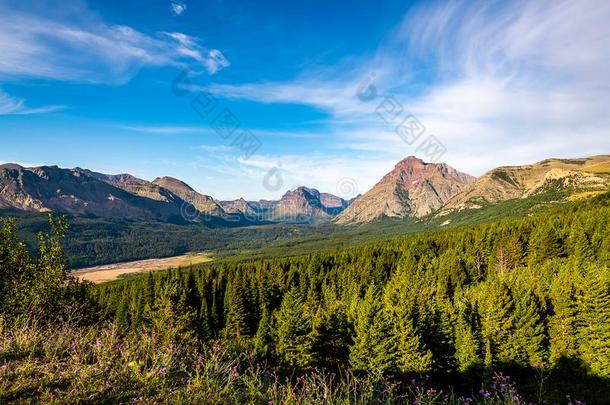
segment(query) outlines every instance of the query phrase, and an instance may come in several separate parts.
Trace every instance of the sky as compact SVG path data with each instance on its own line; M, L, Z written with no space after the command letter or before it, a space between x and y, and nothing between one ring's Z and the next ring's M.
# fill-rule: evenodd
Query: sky
M198 191L220 199L278 199L286 190L303 185L349 198L367 191L400 160L412 154L431 162L444 162L475 177L496 166L531 163L551 157L579 157L610 152L610 2L602 0L454 1L270 1L188 0L0 1L0 163L15 162L26 166L55 165L68 168L81 167L112 174L127 172L150 181L159 176L180 177Z

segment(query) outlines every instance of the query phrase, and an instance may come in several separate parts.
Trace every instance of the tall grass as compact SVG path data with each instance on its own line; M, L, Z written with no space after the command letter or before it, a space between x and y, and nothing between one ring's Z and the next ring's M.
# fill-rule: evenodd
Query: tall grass
M42 327L30 322L22 322L7 330L0 319L0 403L13 402L30 402L50 404L103 402L108 403L208 403L213 404L238 403L267 404L381 404L404 403L429 404L437 403L460 404L518 404L522 402L513 384L501 375L489 392L484 390L471 397L462 397L433 388L426 383L413 381L405 385L398 381L380 381L346 372L336 374L316 371L300 375L286 375L255 362L254 357L247 354L236 355L237 351L216 343L210 346L199 345L195 340L169 341L149 330L121 337L114 325L83 327L64 324L53 327Z

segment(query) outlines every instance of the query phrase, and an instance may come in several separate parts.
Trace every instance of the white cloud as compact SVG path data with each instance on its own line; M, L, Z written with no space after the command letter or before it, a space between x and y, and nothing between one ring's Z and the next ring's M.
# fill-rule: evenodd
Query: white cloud
M187 7L185 3L178 1L172 1L170 7L171 11L176 15L180 15L184 12L186 11Z
M243 197L250 200L267 199L278 199L288 190L302 185L315 188L322 192L338 194L338 187L346 177L353 178L357 193L365 193L386 173L397 163L379 155L374 160L370 154L364 159L360 156L328 154L289 155L259 154L246 159L233 156L230 152L218 151L205 147L205 154L189 164L189 173L184 176L189 178L187 182L197 189L206 190L216 198L223 199L232 199ZM265 188L264 179L275 168L280 180L277 191ZM201 183L201 173L206 173L206 184ZM277 185L275 176L271 184ZM350 177L348 173L357 174Z
M187 126L180 126L162 125L154 126L156 125L137 126L125 125L121 125L117 128L138 132L156 134L176 134L195 133L208 134L210 131L210 129L205 127Z
M229 153L235 150L234 149L234 148L230 146L226 145L200 145L196 147L193 149L206 152L219 153Z
M200 45L198 39L179 33L149 35L124 25L113 25L100 20L99 17L85 10L70 14L61 15L60 11L45 13L34 13L0 4L0 13L2 20L0 27L0 79L6 80L14 78L41 78L81 82L104 83L122 83L128 80L142 68L148 66L163 66L190 67L194 70L203 69L212 75L229 64L220 51L213 49L209 50Z
M26 115L48 113L58 111L64 109L66 106L55 105L32 108L26 107L25 103L25 99L12 97L4 91L0 89L0 115Z
M370 72L375 72L374 82L380 96L391 94L403 105L405 111L416 115L426 128L446 145L448 153L442 158L459 169L479 174L499 164L532 162L552 156L568 157L610 152L610 116L607 112L610 95L610 3L597 1L542 0L534 1L517 0L513 2L468 1L445 3L428 3L407 13L401 25L383 44L372 57L368 55L357 68L332 67L322 71L304 72L290 82L267 82L238 85L212 85L208 88L218 96L269 103L284 103L308 105L329 113L332 130L323 129L337 140L337 145L354 150L385 152L390 159L403 152L412 153L416 147L405 145L393 131L393 126L385 124L374 112L381 99L364 103L356 97L358 83ZM355 177L364 171L355 168L350 174Z

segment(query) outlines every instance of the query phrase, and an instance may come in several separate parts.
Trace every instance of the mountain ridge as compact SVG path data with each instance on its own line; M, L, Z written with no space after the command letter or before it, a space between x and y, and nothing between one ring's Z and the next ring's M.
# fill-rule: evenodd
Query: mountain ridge
M287 192L278 200L247 201L243 198L222 201L198 192L181 180L166 176L147 181L126 173L110 175L79 168L65 169L54 166L25 167L14 163L0 164L0 208L39 212L55 211L76 216L109 218L139 221L158 221L178 223L200 222L224 226L272 223L301 223L312 224L331 221L337 225L355 225L391 218L418 220L427 216L442 216L465 210L473 210L513 199L522 199L557 190L565 198L577 198L610 189L610 155L597 155L589 157L568 159L551 158L527 165L499 166L476 178L443 163L427 163L412 155L402 160L364 195L349 201L329 193L320 192L316 188L301 186Z
M485 205L492 204L513 199L526 198L546 191L552 188L565 190L572 189L576 191L604 191L610 187L610 155L595 155L589 157L568 159L550 158L532 164L509 166L500 166L492 169L485 173L465 188L462 193L456 195L450 199L438 214L443 215L456 211L468 209L478 209ZM586 170L591 167L600 169L592 173ZM605 168L602 164L608 164Z

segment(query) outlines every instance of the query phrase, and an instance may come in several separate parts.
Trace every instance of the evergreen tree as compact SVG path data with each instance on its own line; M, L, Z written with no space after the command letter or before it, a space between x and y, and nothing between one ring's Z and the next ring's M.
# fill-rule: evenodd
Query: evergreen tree
M396 339L396 365L399 371L403 373L411 373L415 372L420 373L427 372L431 370L433 363L432 353L428 350L424 348L420 340L417 330L413 324L413 320L409 318L402 318L394 325L393 333Z
M303 368L309 366L310 362L311 344L309 337L311 329L311 315L309 311L296 288L293 288L285 294L277 315L277 352L289 366Z
M549 338L550 348L549 359L551 363L555 363L562 359L570 360L574 359L578 356L577 347L577 341L578 321L576 288L575 283L579 276L577 273L564 268L559 271L557 276L552 282L550 290L550 297L553 309L553 313L549 320Z
M193 342L195 326L194 322L196 315L186 304L184 295L180 292L178 279L174 278L167 281L156 295L154 305L145 314L145 318L150 327L162 340L166 344L172 343L185 344L189 344Z
M274 342L273 331L272 317L268 309L265 305L262 310L262 315L260 320L255 339L255 351L258 356L265 358L269 356L272 352Z
M235 337L238 339L245 338L252 336L252 331L250 325L251 320L250 313L251 304L248 295L248 291L244 288L242 279L236 276L227 286L225 301L226 318L225 335Z
M569 240L571 247L574 262L580 266L585 267L595 259L595 254L587 236L581 224L577 224L570 232Z
M514 314L515 322L515 327L512 332L509 340L515 350L514 360L521 365L537 365L542 364L546 357L545 350L546 335L542 315L539 310L540 304L537 300L534 294L529 291L525 290L517 297Z
M510 291L505 283L496 279L489 279L483 284L482 296L479 302L478 312L480 313L481 319L482 336L485 347L485 365L490 368L498 362L503 363L513 362L514 356L514 351L508 340L514 328L514 320L513 316L514 304Z
M529 262L532 266L543 262L546 260L562 256L564 252L561 240L554 228L553 225L547 222L541 224L534 229L530 238L529 249Z
M581 356L594 375L605 377L610 376L610 270L599 265L591 265L585 275L579 311L580 319L579 348Z
M345 311L342 304L337 302L331 309L327 311L322 307L318 308L312 322L312 330L310 334L311 346L311 356L313 365L325 368L337 368L347 363L349 355L349 346L351 339L351 335L350 328Z
M354 338L354 343L350 351L350 365L356 371L368 372L377 377L381 377L384 373L392 368L396 350L396 340L394 336L391 332L391 323L388 319L384 310L383 304L373 284L368 289L362 301L358 307L358 315L355 323Z
M464 372L481 365L480 350L480 342L477 335L474 323L474 317L469 309L470 308L464 308L459 315L455 330L455 356L458 366L459 371Z

